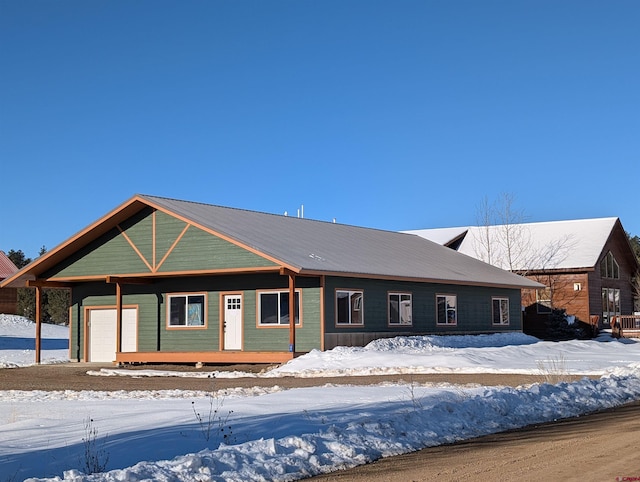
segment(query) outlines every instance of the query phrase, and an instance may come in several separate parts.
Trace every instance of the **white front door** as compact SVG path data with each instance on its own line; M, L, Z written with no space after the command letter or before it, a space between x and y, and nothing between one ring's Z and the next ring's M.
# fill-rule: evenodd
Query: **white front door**
M88 310L88 324L89 328L88 361L93 362L111 362L115 360L116 354L117 314L116 309L97 309ZM122 352L135 352L137 345L137 308L127 308L122 310L122 339L121 348Z
M224 318L223 323L224 339L224 350L241 350L242 346L242 295L238 294L232 295L224 295Z

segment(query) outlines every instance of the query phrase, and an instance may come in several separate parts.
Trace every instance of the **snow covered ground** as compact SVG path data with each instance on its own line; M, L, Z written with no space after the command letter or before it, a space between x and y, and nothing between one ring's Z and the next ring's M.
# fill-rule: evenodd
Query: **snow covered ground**
M377 341L364 348L339 348L326 352L313 352L267 373L253 374L206 371L197 374L146 370L135 374L145 376L211 376L211 391L77 392L0 391L0 481L11 480L135 481L140 480L228 480L237 481L292 480L366 463L375 459L527 425L572 416L640 399L640 343L603 336L597 340L548 343L520 334L503 335L399 338ZM484 373L588 374L602 376L596 380L584 379L574 383L542 384L512 388L409 383L368 386L331 386L285 390L276 387L218 391L214 378L246 376L259 377L356 375L394 373ZM10 368L34 363L34 324L18 317L0 315L0 367ZM53 363L67 360L67 328L43 326L43 362ZM129 376L126 370L93 370L95 376ZM103 473L84 475L99 468Z

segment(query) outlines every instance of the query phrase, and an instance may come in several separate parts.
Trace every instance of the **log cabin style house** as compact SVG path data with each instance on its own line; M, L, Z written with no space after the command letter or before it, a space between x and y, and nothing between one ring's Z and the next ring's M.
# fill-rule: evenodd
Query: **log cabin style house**
M297 353L330 349L338 345L363 345L377 338L401 335L490 333L522 330L521 289L541 287L536 282L471 258L415 235L284 216L138 194L4 281L1 286L36 288L36 298L43 287L71 288L70 329L70 359L77 361L131 363L188 363L285 362Z
M415 230L406 232L432 240L457 251L519 274L543 284L543 288L523 290L522 298L524 310L524 332L541 337L547 319L553 308L565 309L566 313L586 323L597 323L598 329L609 328L613 317L632 316L634 309L634 292L631 280L640 268L619 217L501 225Z

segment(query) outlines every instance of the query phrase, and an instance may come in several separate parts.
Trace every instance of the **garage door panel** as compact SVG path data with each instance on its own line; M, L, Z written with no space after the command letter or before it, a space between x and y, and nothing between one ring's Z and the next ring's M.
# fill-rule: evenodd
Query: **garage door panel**
M117 314L116 309L91 309L89 312L89 349L88 360L92 362L111 362L115 360L116 354ZM122 310L122 351L131 352L135 352L137 348L137 308L127 308Z

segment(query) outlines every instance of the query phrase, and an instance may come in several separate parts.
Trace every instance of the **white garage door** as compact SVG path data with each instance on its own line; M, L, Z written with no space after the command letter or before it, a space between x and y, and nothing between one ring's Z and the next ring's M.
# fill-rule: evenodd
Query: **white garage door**
M116 351L117 315L116 309L90 309L89 314L89 348L88 361L95 362L111 362L115 360ZM122 343L121 350L124 352L132 352L136 351L137 330L137 308L126 308L122 310Z

